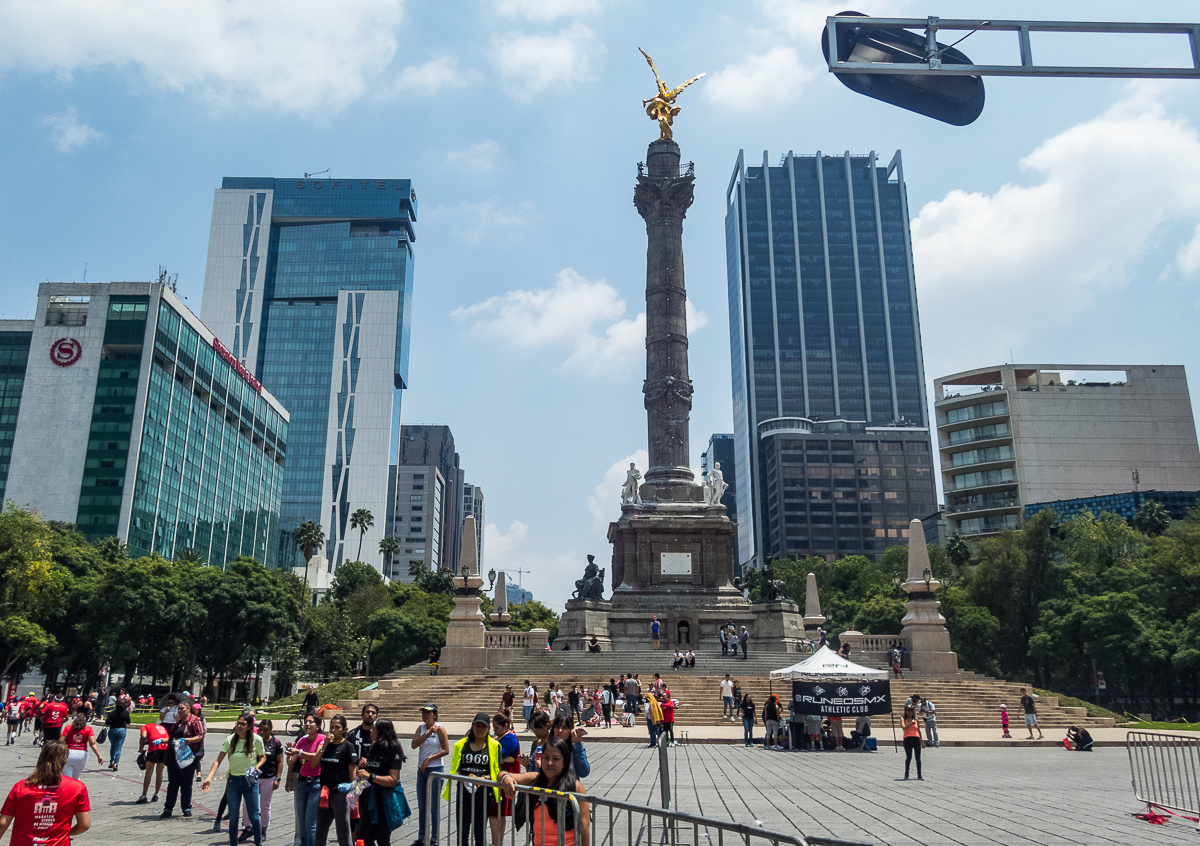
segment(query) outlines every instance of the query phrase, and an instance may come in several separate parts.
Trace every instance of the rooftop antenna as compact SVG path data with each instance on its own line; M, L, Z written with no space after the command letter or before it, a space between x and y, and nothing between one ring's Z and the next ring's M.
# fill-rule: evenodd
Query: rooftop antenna
M87 264L85 261L85 265L83 275L83 283L86 283L87 269Z
M1132 471L1132 478L1134 493L1138 492L1139 488L1140 476L1138 471L1135 467Z
M318 175L326 174L330 173L331 168L326 168L325 170L318 172L314 173L310 173L306 172L304 175L305 178L309 178L314 177Z
M177 293L177 285L178 273L170 275L165 267L160 265L158 271L158 275L157 282L164 285L172 291L172 293Z

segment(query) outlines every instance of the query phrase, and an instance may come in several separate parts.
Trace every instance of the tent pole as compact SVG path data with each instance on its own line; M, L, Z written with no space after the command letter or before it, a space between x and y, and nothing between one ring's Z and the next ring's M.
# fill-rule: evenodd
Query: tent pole
M894 750L898 755L899 751L898 744L896 733L894 714L894 710L890 714L893 732L894 744L893 742Z

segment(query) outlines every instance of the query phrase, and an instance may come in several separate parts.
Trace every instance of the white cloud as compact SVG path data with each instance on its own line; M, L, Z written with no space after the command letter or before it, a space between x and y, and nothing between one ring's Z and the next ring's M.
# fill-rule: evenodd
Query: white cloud
M528 200L515 205L503 204L495 197L479 202L466 202L450 206L437 207L431 210L430 217L434 219L446 219L455 237L469 244L477 244L497 233L522 229L527 225L533 213L533 205Z
M423 64L405 67L400 73L392 92L397 95L414 95L428 96L450 88L463 87L477 78L478 74L472 71L461 71L458 67L457 59L453 54L444 53Z
M444 157L446 164L458 171L476 174L488 173L494 170L500 156L500 149L497 143L491 140L486 140L458 150L447 152Z
M806 44L817 44L819 49L821 34L825 27L827 17L838 14L847 7L843 2L831 3L824 0L760 0L759 5L764 16L791 37L804 40ZM907 4L880 0L858 0L853 6L855 10L870 16L902 16Z
M1129 282L1128 267L1151 254L1163 222L1200 213L1200 135L1186 122L1168 117L1159 103L1146 99L1145 90L1134 88L1130 96L1097 117L1045 141L1020 163L1035 178L1030 186L1006 184L992 194L956 190L922 208L912 225L917 277L921 289L922 321L932 367L940 371L964 344L980 362L1001 355L1007 360L1009 347L1065 324L1105 291L1122 287ZM982 337L970 317L987 314L989 331ZM1190 244L1176 258L1181 268L1189 267L1193 252Z
M461 307L451 313L451 318L465 325L473 335L499 341L510 347L527 350L553 348L566 353L562 369L596 375L620 372L644 358L645 312L627 318L627 304L615 288L603 280L590 281L569 267L559 272L554 289L516 290L474 305ZM686 304L689 332L707 325L707 316L688 300Z
M506 532L502 532L496 523L486 523L484 530L484 568L506 571L508 583L524 585L524 577L529 576L529 586L525 588L532 592L535 599L561 612L565 599L569 596L572 573L582 573L585 562L583 556L570 551L554 555L545 555L530 549L527 525L519 521L513 521Z
M588 506L595 520L597 527L607 526L619 513L621 500L620 495L626 479L630 463L634 463L644 476L649 464L648 450L640 449L614 462L605 473L603 480L595 486L593 494L588 496Z
M80 123L75 107L71 107L61 113L47 116L42 121L51 127L51 142L58 151L64 153L69 153L103 137L103 134L88 125Z
M748 111L760 108L767 93L773 103L781 104L793 101L807 83L817 75L817 70L802 65L795 49L781 46L770 49L765 54L749 56L743 63L731 65L713 74L704 87L704 97L710 102L734 111Z
M1200 224L1198 224L1191 240L1180 249L1176 257L1176 263L1181 272L1190 275L1200 269Z
M0 4L0 68L62 74L109 65L137 67L153 84L164 89L197 92L217 108L248 104L301 113L337 110L358 99L392 59L397 48L396 30L402 19L404 0L358 0L333 7L322 0L180 0L150 5L140 0L12 0Z
M593 79L592 64L604 51L604 47L597 42L592 29L577 23L554 34L533 34L510 32L496 36L493 40L494 57L510 95L519 100L529 100L543 90L562 87L571 83Z
M495 7L497 12L505 16L520 17L541 22L548 22L563 17L572 17L596 14L602 7L602 0L497 0Z

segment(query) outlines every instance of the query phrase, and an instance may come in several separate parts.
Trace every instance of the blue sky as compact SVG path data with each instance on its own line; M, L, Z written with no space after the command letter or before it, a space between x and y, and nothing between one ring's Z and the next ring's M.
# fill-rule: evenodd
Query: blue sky
M486 566L525 569L535 594L561 608L588 552L607 562L606 523L617 516L622 464L646 446L641 396L645 229L631 202L636 167L657 130L639 107L654 81L636 48L645 47L671 85L704 70L709 76L681 96L675 136L697 169L696 199L684 232L692 320L693 464L713 431L731 431L728 324L723 226L725 192L739 148L753 164L786 153L903 152L912 215L927 377L1005 361L1181 363L1200 373L1195 340L1200 265L1200 82L1130 83L1117 80L988 80L985 114L969 128L952 128L852 94L822 69L818 37L824 16L845 7L806 1L643 3L620 0L484 0L451 4L374 0L342 3L198 0L159 5L131 0L0 0L0 152L7 167L0 191L0 317L29 317L40 281L102 280L151 280L160 264L179 274L179 289L199 311L213 192L224 175L297 176L331 167L333 177L412 178L419 194L410 385L402 408L405 422L451 425L469 481L484 487L487 504ZM913 16L1146 20L1145 3L950 2L937 6L870 0L858 11ZM1035 56L1113 60L1115 46L1100 38L1083 45L1034 40ZM978 60L1015 60L1015 42L980 33L961 47ZM1185 41L1124 41L1135 58L1187 59ZM1200 19L1195 2L1157 2L1153 20Z

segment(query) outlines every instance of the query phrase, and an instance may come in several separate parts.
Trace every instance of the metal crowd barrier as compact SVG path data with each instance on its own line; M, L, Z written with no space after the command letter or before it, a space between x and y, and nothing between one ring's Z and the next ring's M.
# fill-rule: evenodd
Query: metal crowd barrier
M586 842L580 836L582 829L577 822L573 834L574 846L737 846L753 846L757 843L772 846L868 846L861 843L836 839L778 833L757 826L717 820L611 799L594 794L568 793L517 785L512 817L506 818L505 834L511 846L528 846L533 840L533 819L538 805L555 798L568 800L576 821L580 820L581 807L586 807L589 821L589 836ZM498 787L498 782L442 773L431 773L428 783L427 813L439 815L438 836L433 836L432 819L428 822L429 846L471 846L462 840L459 824L458 790L452 784L449 803L442 802L440 794L445 781L476 785L477 790ZM557 846L566 846L565 817L568 802L558 801L556 805ZM513 823L521 802L525 807L525 824L519 834ZM441 816L442 805L447 805L448 817ZM485 842L490 843L490 831L484 830ZM534 846L553 846L546 843L538 843Z
M1187 737L1162 733L1129 731L1126 742L1130 763L1132 784L1136 799L1152 808L1157 807L1200 818L1200 738Z

